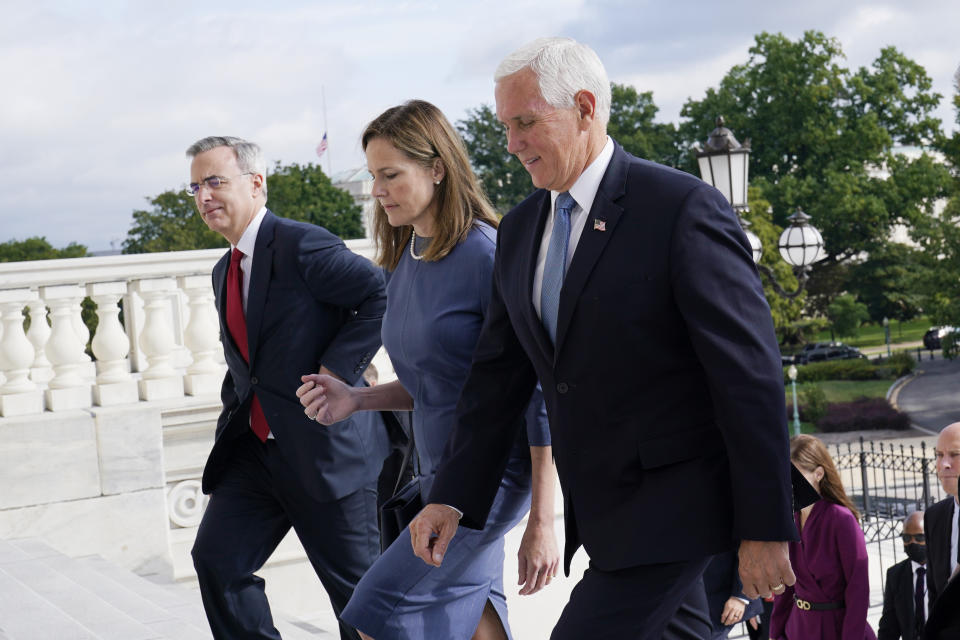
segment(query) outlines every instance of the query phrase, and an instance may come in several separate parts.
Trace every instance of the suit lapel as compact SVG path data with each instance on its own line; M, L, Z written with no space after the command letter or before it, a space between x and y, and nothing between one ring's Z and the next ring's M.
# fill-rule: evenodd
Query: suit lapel
M628 160L624 151L617 144L610 162L599 187L569 268L564 280L559 302L556 353L560 352L575 308L589 276L613 234L623 210L616 202L625 192L625 188Z
M536 215L535 224L525 226L529 234L524 240L522 248L525 261L522 266L521 275L523 286L521 290L523 298L521 304L535 340L548 361L553 361L554 347L544 326L539 317L533 304L533 286L540 246L551 203L550 191L542 191L542 196L538 205L531 205L537 207L536 211L530 211L529 215Z
M248 346L251 369L254 362L257 349L259 333L262 324L265 302L269 286L272 267L273 242L276 223L276 218L268 209L258 232L254 250L253 269L250 279L246 312L246 319L248 339Z

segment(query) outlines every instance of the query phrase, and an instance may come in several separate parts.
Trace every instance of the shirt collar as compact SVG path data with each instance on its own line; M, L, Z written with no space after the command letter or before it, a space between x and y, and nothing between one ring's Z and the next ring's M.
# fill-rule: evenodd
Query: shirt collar
M253 218L243 233L235 248L239 249L245 256L252 256L254 251L258 232L264 217L267 210L264 205Z
M613 155L614 147L611 137L607 136L605 144L601 151L591 164L581 174L568 191L583 211L589 212L591 208L600 184ZM551 191L551 204L554 209L559 192Z

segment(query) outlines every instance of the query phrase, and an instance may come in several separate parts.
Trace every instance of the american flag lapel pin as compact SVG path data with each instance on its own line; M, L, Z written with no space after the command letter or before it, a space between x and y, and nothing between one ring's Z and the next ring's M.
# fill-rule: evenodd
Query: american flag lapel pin
M599 231L603 232L606 231L606 221L602 219L595 218L593 228L595 231Z

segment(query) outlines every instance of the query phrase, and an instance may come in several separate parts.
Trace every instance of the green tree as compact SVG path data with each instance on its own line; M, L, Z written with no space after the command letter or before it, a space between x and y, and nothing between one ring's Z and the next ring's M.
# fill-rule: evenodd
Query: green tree
M305 165L293 164L282 167L278 162L268 177L268 207L278 215L323 226L333 233L345 239L363 237L362 210L347 192L334 186L318 165L310 164ZM133 211L134 222L123 244L123 253L139 253L225 247L229 245L221 235L208 229L197 211L193 197L180 190L168 190L149 200L151 209Z
M43 237L38 236L20 240L10 240L0 244L0 262L12 262L66 258L83 257L87 255L87 248L83 245L72 242L62 249L56 249Z
M921 310L920 297L917 287L917 279L922 277L925 269L922 263L923 257L917 249L900 243L891 243L870 254L868 259L851 266L847 288L857 293L857 298L866 305L871 319L875 322L880 322L885 318L892 320L907 321L919 315Z
M812 223L823 232L829 264L849 261L886 244L893 224L913 226L932 215L935 198L947 187L948 173L927 155L911 160L892 152L895 145L930 144L941 137L939 123L931 114L942 96L931 91L932 82L922 67L891 47L883 49L870 67L852 72L842 65L844 56L838 41L811 30L794 42L780 34L762 33L756 37L747 62L732 68L717 87L709 89L703 98L685 103L679 133L686 146L706 139L719 113L740 139L752 139L751 169L752 183L773 206L773 220L781 226L798 205L813 217ZM694 170L692 157L686 159L688 170ZM831 298L839 291L827 291Z
M456 127L465 143L472 166L477 175L486 194L497 211L503 216L534 190L530 176L516 157L507 151L507 142L503 127L499 122L493 109L485 103L476 109L468 110L466 118L457 122Z
M658 110L653 100L653 92L638 92L633 86L611 83L612 96L610 118L607 129L608 134L623 146L625 150L636 156L674 167L680 165L681 155L675 126L671 123L655 123L654 118Z
M860 302L851 294L844 294L839 296L829 305L827 314L832 324L833 330L838 337L854 337L858 335L860 325L870 317L866 305Z

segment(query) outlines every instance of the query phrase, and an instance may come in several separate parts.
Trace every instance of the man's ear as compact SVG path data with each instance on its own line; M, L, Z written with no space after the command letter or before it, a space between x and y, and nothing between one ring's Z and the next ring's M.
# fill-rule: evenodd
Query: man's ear
M255 190L253 195L261 195L264 187L265 179L263 175L255 172L252 176L252 179Z
M584 90L580 90L574 96L574 101L577 108L580 121L590 125L596 116L596 97L590 91Z

